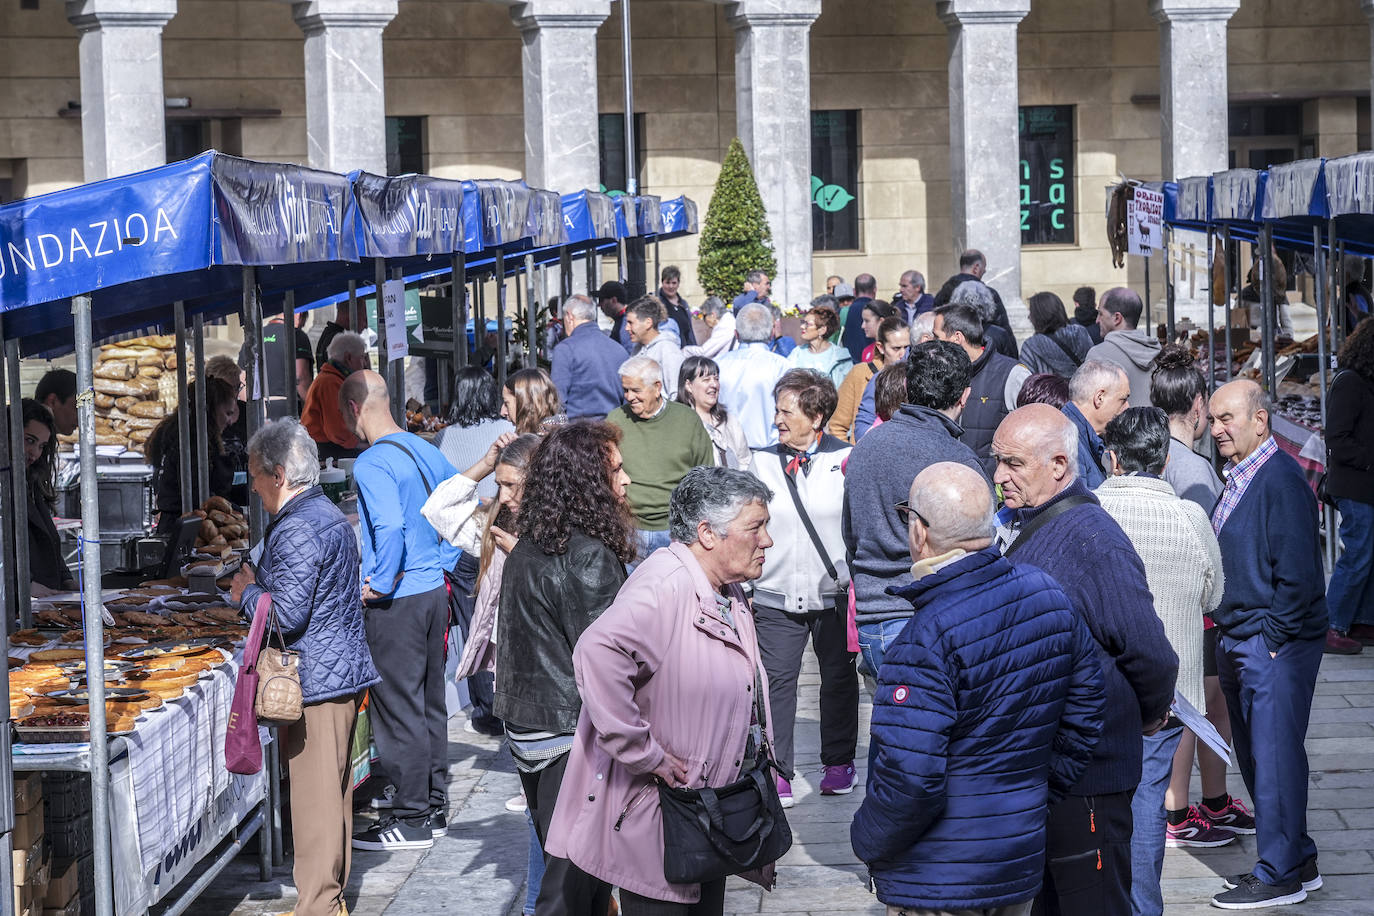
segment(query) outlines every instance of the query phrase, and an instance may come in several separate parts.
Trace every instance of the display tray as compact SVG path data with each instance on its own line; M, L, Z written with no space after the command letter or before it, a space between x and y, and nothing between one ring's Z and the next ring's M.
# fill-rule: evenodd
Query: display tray
M86 662L82 659L55 663L57 668L74 676L83 675L86 669ZM121 661L113 659L104 659L103 666L105 671L125 672L133 668L134 664L128 661Z
M17 720L15 730L20 742L28 744L47 744L88 743L90 739L90 731L88 717L83 714L65 714L36 716L31 718L40 720L59 719L86 720L86 724L58 725L36 724L26 724L26 720ZM107 738L121 737L133 734L134 728L115 731L106 731Z
M105 691L105 701L133 701L147 699L149 693L145 688L127 687L107 687ZM43 695L65 705L87 705L90 700L88 690L84 688L51 692Z
M136 660L169 656L187 656L200 653L209 648L216 648L226 644L226 640L218 637L199 637L172 644L156 644L145 646L119 653L121 659Z

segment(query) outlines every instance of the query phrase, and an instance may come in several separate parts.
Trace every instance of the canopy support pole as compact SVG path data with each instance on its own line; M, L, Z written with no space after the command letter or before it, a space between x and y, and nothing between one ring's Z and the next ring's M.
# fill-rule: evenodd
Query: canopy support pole
M1152 254L1147 254L1144 258L1144 288L1145 292L1144 301L1144 317L1147 329L1152 329L1153 325L1152 316L1152 302L1150 278L1150 263L1152 259ZM1149 331L1153 335L1153 329Z
M516 259L514 263L514 268L513 272L515 303L513 318L517 329L520 321L526 314L526 294L528 290L528 282L524 261ZM520 338L518 342L517 351L523 367L530 366L530 355L527 351L527 335ZM518 334L518 330L513 330L513 334Z
M285 337L282 348L283 358L285 362L285 388L287 417L299 417L301 406L299 402L296 348L295 292L288 289L284 297L282 318Z
M571 254L569 246L565 245L559 248L560 290L559 297L561 305L572 293L572 265Z
M245 337L249 347L249 366L254 388L250 393L250 410L246 429L249 440L265 424L267 403L270 396L267 368L264 364L263 321L255 267L246 265L243 269L242 294L243 298L242 307L245 323ZM249 494L249 517L252 540L255 544L261 541L266 525L265 511L260 498L254 491ZM202 413L200 426L207 425ZM210 495L207 489L206 498Z
M526 254L524 272L526 295L525 299L526 311L528 354L527 368L536 368L538 363L537 326L537 320L540 304L535 288L534 259L532 254Z
M28 510L30 497L27 478L27 467L23 452L24 424L22 416L22 389L20 383L20 363L19 340L13 339L5 342L7 383L13 405L9 413L9 435L14 458L10 465L11 475L12 514L15 540L15 599L18 605L20 626L25 629L32 626L30 557L28 535ZM89 446L93 460L95 445ZM91 477L94 481L95 469L92 463ZM83 479L85 450L83 447Z
M496 290L497 350L496 380L499 392L504 389L507 371L506 303L505 261L503 248L497 247L495 251L495 259L494 263Z
M1209 223L1206 227L1207 237L1206 276L1207 318L1208 323L1206 387L1209 397L1215 386L1215 292L1212 266L1215 253L1212 227Z
M367 326L367 320L365 312L357 295L357 281L350 279L348 283L348 298L351 329L356 333L362 334Z
M209 484L208 441L208 424L204 422L197 422L195 447L196 461L195 469L197 492L208 494ZM193 319L193 355L195 367L195 376L198 381L206 378L205 371L204 336L204 317L198 313ZM198 382L194 400L195 417L202 418L206 417L206 386ZM257 408L248 406L251 402L244 405L251 411ZM178 354L179 362L185 354Z
M1165 318L1166 326L1166 342L1172 343L1175 338L1176 309L1175 290L1170 251L1174 238L1173 228L1165 226L1163 230L1164 242L1163 256L1166 314ZM1151 335L1155 333L1152 328Z
M657 236L653 240L654 262L654 272L655 282L662 282L660 248L660 242Z
M1272 224L1265 223L1261 226L1259 240L1260 269L1259 274L1262 284L1260 292L1262 318L1261 341L1261 378L1266 389L1272 397L1277 397L1277 384L1275 360L1274 317L1276 306L1272 281Z
M178 437L178 466L180 486L180 502L182 514L192 511L195 506L193 494L193 471L190 406L188 402L188 376L185 355L186 327L184 302L179 300L173 304L174 315L177 391Z
M600 285L597 281L598 277L597 268L595 243L591 243L586 253L586 263L585 263L587 283L587 292L595 301L595 294Z
M393 407L392 413L395 414L395 392L390 390L390 362L388 358L388 337L386 323L386 312L384 302L384 292L387 275L385 258L374 258L374 299L376 307L378 342L377 341L378 359L377 371L387 383Z
M1323 433L1326 429L1328 393L1327 388L1329 363L1325 328L1328 310L1325 283L1327 272L1326 255L1321 243L1321 229L1314 226L1312 232L1314 248L1314 272L1318 281L1314 284L1318 325L1317 335L1319 364L1318 368L1320 405ZM1337 552L1337 539L1336 516L1334 508L1322 502L1320 507L1326 534L1324 551L1328 570L1333 570Z
M82 525L81 574L86 672L103 670L104 648L103 634L98 482L96 477L95 418L91 317L92 299L88 294L73 297L74 335L78 382L78 423L80 443ZM106 725L105 690L104 677L87 677L87 689L89 693L89 750L94 853L93 860L96 916L114 916L109 790L110 779Z
M9 887L13 884L12 861L12 833L14 825L14 814L12 801L13 765L11 746L10 714L7 707L0 715L0 792L0 887ZM0 519L0 626L0 637L8 645L10 622L17 617L15 584L22 572L15 566L15 533L8 519ZM0 431L0 467L9 467L14 457L23 453L17 442L13 448L6 429ZM12 398L11 412L19 409L20 397L17 391L7 391L5 372L0 371L0 408L5 407L7 394ZM5 506L12 495L7 476L0 473L0 507ZM8 688L8 667L0 677ZM3 316L0 316L0 339L3 339Z
M466 335L467 311L466 260L465 251L451 254L452 297L451 301L452 315L453 373L456 379L457 372L467 367L468 350Z
M549 272L546 265L541 264L539 268L540 306L548 310L548 322L546 322L546 329L550 325L557 309L550 305L549 284ZM542 348L547 344L547 333L539 342ZM546 358L551 359L551 351L544 354Z
M617 279L622 284L626 284L628 277L628 244L626 239L623 238L618 241L617 248ZM623 306L629 303L622 303Z
M1223 231L1223 270L1224 292L1224 325L1223 329L1225 361L1225 379L1228 383L1232 380L1233 360L1231 333L1232 272L1230 258L1232 249L1229 226L1224 226Z
M491 356L485 352L486 340L486 284L484 276L480 275L473 280L475 310L474 315L474 349L477 364L485 369L487 363Z

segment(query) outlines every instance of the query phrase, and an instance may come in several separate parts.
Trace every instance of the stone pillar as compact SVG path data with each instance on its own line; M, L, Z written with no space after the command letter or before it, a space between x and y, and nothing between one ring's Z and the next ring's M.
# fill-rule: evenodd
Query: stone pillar
M294 19L305 35L304 42L308 163L311 167L343 173L357 168L381 175L386 175L386 142L382 31L397 13L398 0L305 0L292 3Z
M1361 0L1361 4L1364 12L1369 22L1371 33L1371 100L1374 100L1374 0Z
M161 44L163 27L176 13L176 0L67 0L66 17L80 31L79 48L83 156L85 181L94 181L151 168L165 164L165 103Z
M727 5L727 16L736 33L735 78L738 134L751 161L771 230L778 266L771 299L785 307L809 303L814 293L812 282L812 219L810 189L811 128L809 30L821 11L821 0L742 0Z
M596 34L610 12L610 0L529 0L511 3L510 15L522 34L522 74L524 105L525 179L532 186L567 193L600 187Z
M948 28L950 41L949 84L951 208L954 256L971 247L982 251L987 259L986 283L998 290L1014 322L1020 319L1021 304L1019 162L1019 118L1017 26L1029 11L1030 0L940 0L936 11Z
M1150 12L1160 24L1160 54L1162 146L1161 175L1166 180L1207 175L1229 167L1229 118L1227 61L1227 23L1240 6L1240 0L1151 0Z

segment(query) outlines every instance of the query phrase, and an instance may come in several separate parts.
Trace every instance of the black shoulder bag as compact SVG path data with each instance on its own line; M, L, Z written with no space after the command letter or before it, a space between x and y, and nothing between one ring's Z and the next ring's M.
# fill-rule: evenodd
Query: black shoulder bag
M792 846L792 835L778 795L771 752L767 740L766 717L762 683L755 662L754 713L762 739L756 743L756 755L751 769L729 785L718 788L670 788L659 781L658 788L663 823L665 879L674 884L698 884L764 867L780 859ZM743 603L743 593L737 584L730 588Z
M1021 529L1004 554L1008 558L1018 549L1028 542L1032 535L1051 520L1069 510L1078 506L1093 503L1093 498L1085 494L1075 494L1060 500L1039 513L1026 525Z
M779 452L779 459L783 466L783 475L787 485L792 502L809 537L820 557L827 573L833 583L835 591L833 597L835 611L842 619L847 619L848 609L847 593L840 583L837 570L828 556L824 545L800 498L799 491L793 476L788 474L786 468L788 458Z

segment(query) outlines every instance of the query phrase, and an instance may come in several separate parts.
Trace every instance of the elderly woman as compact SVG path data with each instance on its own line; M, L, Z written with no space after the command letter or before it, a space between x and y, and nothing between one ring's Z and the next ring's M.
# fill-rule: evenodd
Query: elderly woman
M751 471L775 494L769 506L774 544L761 577L754 581L754 614L762 658L768 677L778 771L777 786L784 808L793 805L793 737L801 662L808 638L819 661L822 778L818 787L822 795L848 794L856 783L854 762L858 733L858 680L854 654L847 651L845 604L849 579L841 530L844 489L843 465L853 447L823 431L838 398L828 376L809 370L793 370L785 374L774 389L779 444L757 452Z
M258 570L245 565L231 582L231 599L252 616L263 596L269 598L288 648L299 652L305 715L284 730L283 745L289 768L292 827L296 849L293 875L299 897L293 912L301 916L338 916L344 910L343 891L348 879L353 806L349 745L363 691L382 680L372 662L365 637L362 607L358 599L360 558L357 538L344 515L320 489L317 448L305 430L295 419L282 419L265 425L247 442L251 486L273 518L265 536Z
M701 306L701 314L703 321L711 332L707 340L698 345L684 347L684 354L697 355L713 358L724 352L735 348L737 344L735 317L722 299L713 296L706 299Z
M853 366L852 359L847 350L831 342L830 337L841 327L834 296L824 295L812 300L811 307L800 319L799 331L802 343L788 355L788 360L794 367L815 370L829 375L834 385L838 388Z
M752 617L739 584L758 577L764 569L764 551L773 544L768 532L770 490L751 474L721 467L698 467L687 474L672 495L670 511L673 543L640 564L607 610L583 632L572 655L583 704L559 802L545 845L549 855L567 857L583 870L619 888L623 916L704 916L722 913L726 879L699 885L670 884L665 877L662 815L655 781L674 787L723 787L758 765L764 752L753 735L768 735L772 721L765 702L758 722L756 698L767 689Z
M504 722L509 744L539 838L545 843L571 750L582 702L573 668L573 645L611 603L625 580L625 564L635 557L636 539L625 496L629 483L619 449L620 431L606 422L579 420L551 430L531 457L525 472L517 524L519 539L511 550L502 573L496 645L495 715ZM609 905L610 885L575 866L565 854L550 854L546 843L545 872L536 910L541 914L605 914Z

